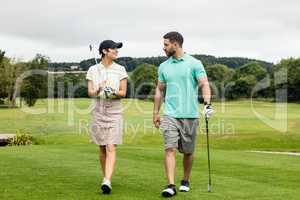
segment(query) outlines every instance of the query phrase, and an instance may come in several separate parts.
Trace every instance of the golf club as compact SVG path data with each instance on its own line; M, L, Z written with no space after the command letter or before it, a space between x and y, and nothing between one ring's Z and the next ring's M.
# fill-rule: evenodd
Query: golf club
M89 48L91 53L95 60L95 64L98 64L97 59L95 53L93 49L93 47L90 43Z
M205 115L206 129L206 133L207 145L208 161L208 170L209 174L208 185L208 192L211 192L211 172L210 157L210 153L209 142L209 138L208 123L208 119L207 115Z
M93 51L93 47L90 43L89 48L91 53L94 58L95 62L95 64L98 64L97 58L94 49ZM105 80L107 80L108 74L107 75L107 71L105 68Z

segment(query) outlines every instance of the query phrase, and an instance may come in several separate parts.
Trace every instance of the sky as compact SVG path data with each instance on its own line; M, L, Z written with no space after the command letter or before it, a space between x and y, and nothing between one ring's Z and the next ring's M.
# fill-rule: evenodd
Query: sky
M90 0L81 1L77 0L28 0L24 1L14 0L1 0L0 15L0 49L5 50L7 56L27 61L31 59L38 53L46 55L54 62L77 62L94 56L89 50L89 43L97 49L101 41L107 39L124 42L124 46L120 51L119 56L143 57L164 55L162 35L170 31L179 31L184 37L184 50L191 54L206 54L221 57L231 57L236 56L260 59L276 63L282 58L295 57L300 57L300 0L184 0L153 0L149 1L139 0L116 1Z

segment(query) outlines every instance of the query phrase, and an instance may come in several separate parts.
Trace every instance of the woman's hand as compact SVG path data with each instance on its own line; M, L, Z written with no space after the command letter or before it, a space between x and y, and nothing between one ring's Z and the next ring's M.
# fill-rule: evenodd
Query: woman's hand
M102 91L106 85L106 80L97 85L96 90L96 97L100 92L101 91Z
M100 91L105 87L106 83L106 81L104 81L101 83L95 86L93 82L94 81L89 80L88 83L88 95L91 97L97 97Z

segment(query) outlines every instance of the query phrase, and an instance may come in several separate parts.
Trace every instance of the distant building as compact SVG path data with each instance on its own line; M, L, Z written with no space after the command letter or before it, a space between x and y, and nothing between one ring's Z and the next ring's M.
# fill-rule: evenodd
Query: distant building
M84 74L88 72L86 71L48 71L48 74L78 74L76 75L80 74Z
M78 70L79 68L79 66L73 65L75 66L70 66L70 69L73 70Z

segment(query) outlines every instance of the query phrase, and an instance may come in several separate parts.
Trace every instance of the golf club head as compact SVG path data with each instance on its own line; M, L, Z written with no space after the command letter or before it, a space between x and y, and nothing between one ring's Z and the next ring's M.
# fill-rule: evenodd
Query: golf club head
M211 186L212 185L208 184L208 192L209 192L213 191L211 190Z

